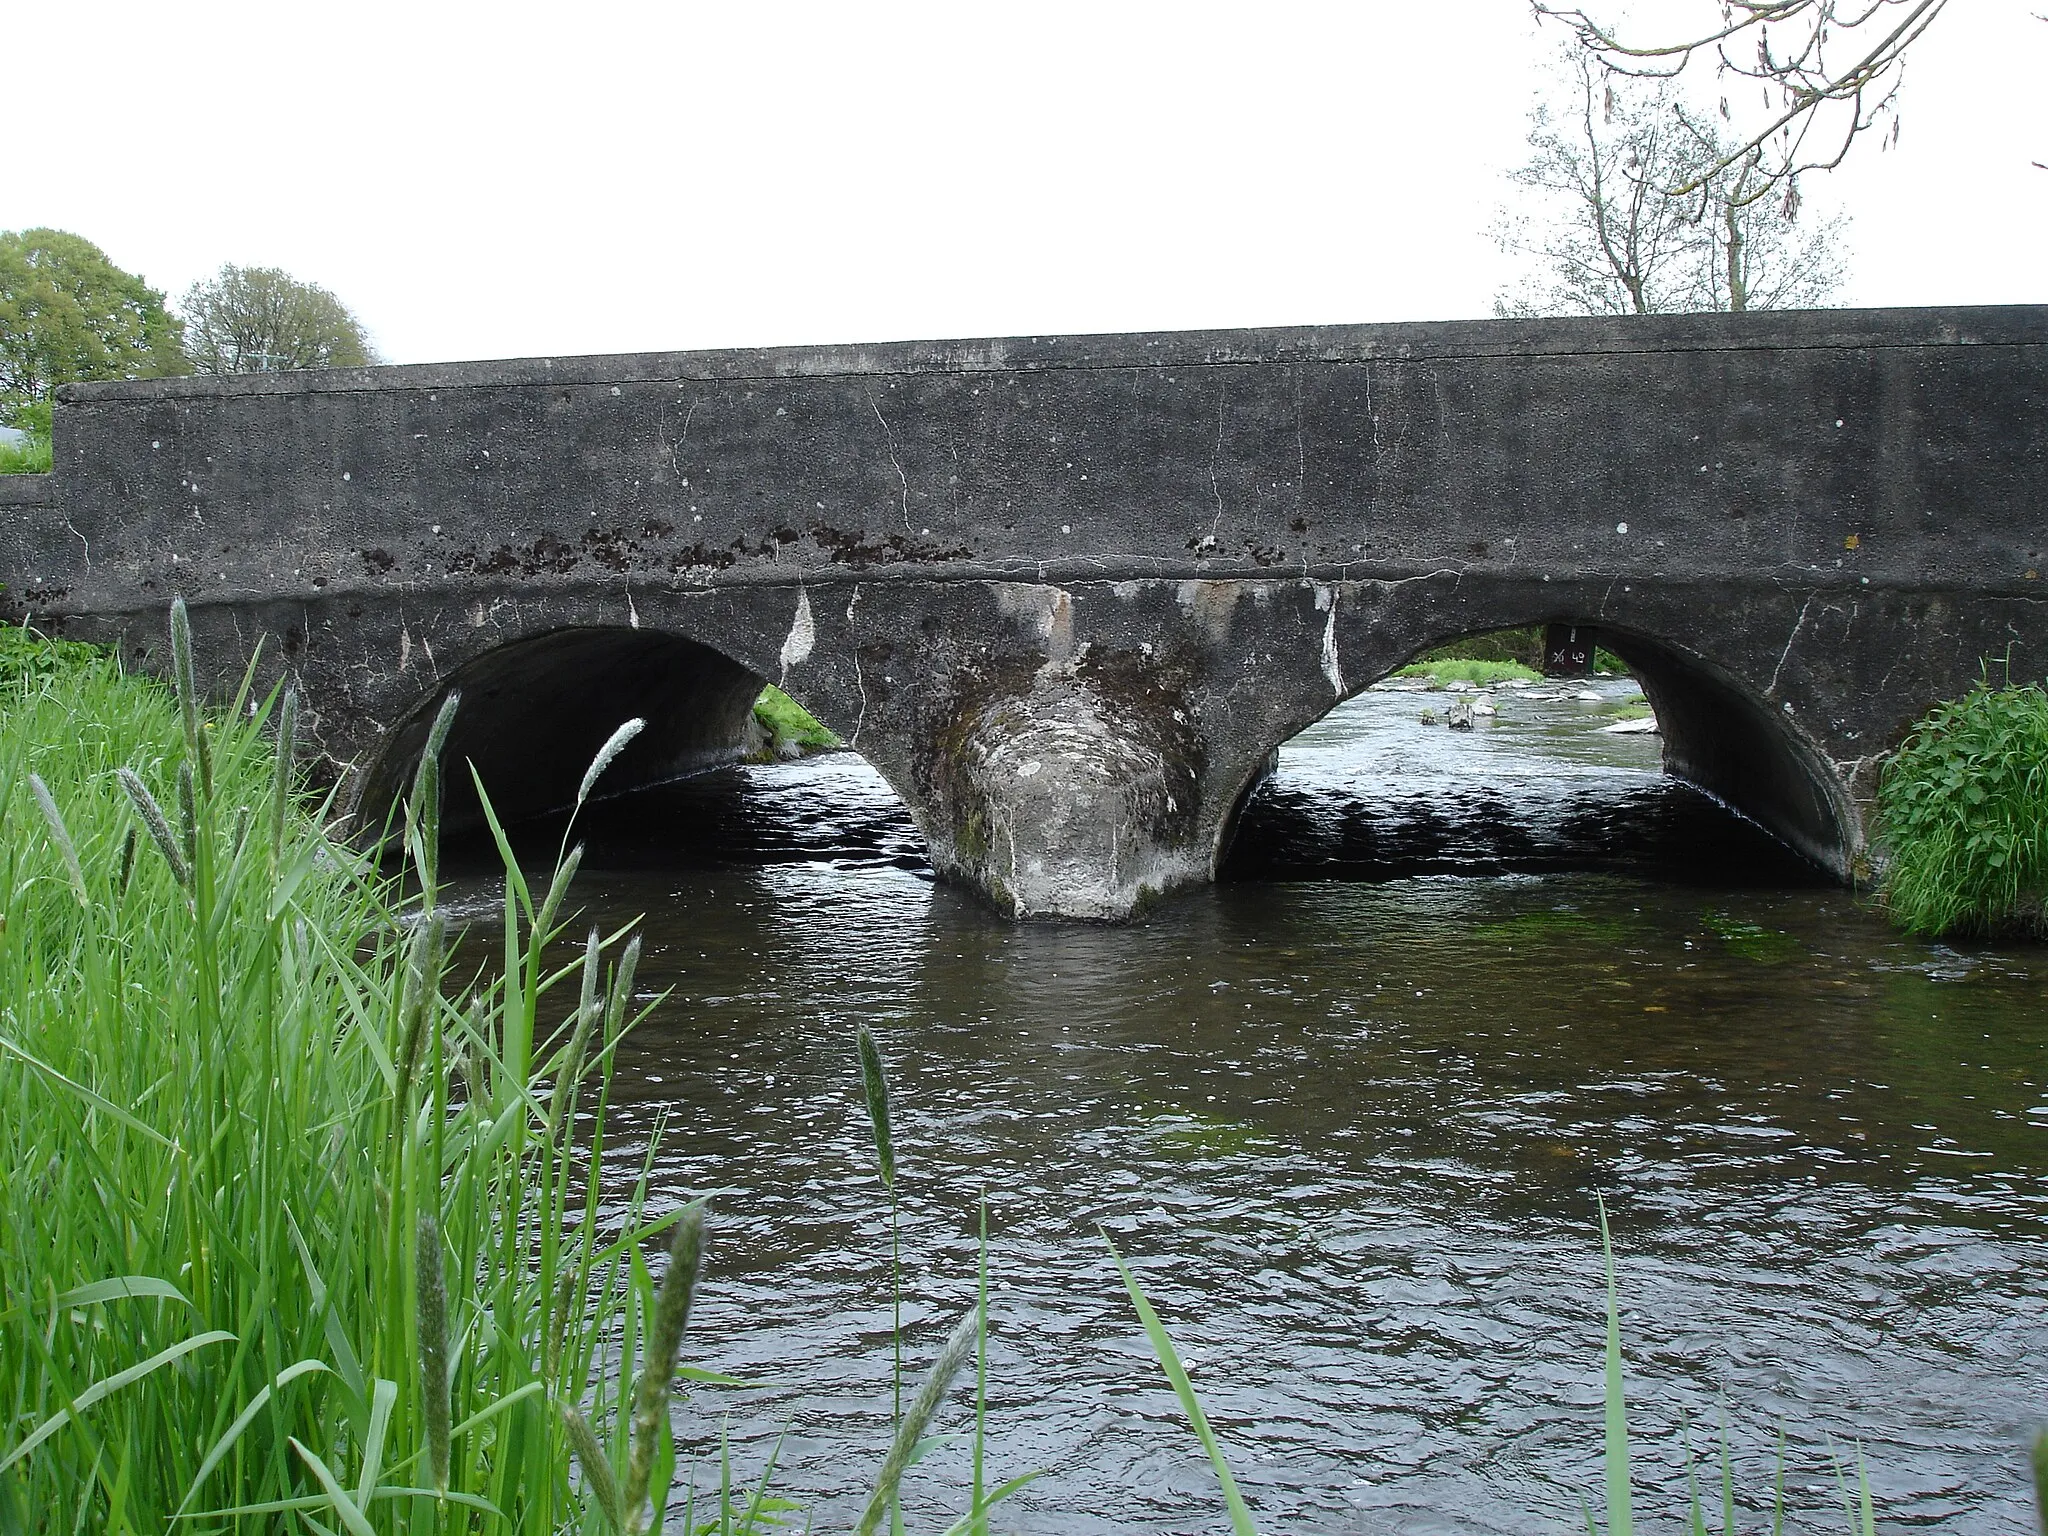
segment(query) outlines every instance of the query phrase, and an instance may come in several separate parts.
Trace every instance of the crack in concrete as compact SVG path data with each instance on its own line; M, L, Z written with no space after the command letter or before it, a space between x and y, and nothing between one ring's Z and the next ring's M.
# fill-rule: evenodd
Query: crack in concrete
M1809 593L1801 608L1765 690L1766 696L1775 698L1777 685L1791 650L1796 642L1806 621L1807 615L1813 604L1821 595L1817 590Z
M1215 512L1209 535L1210 544L1214 545L1224 511L1220 488L1218 468L1222 447L1227 399L1227 384L1218 383L1216 431L1208 467L1208 475L1215 506Z
M898 457L896 440L893 431L879 407L871 391L863 386L863 393L878 423L882 427L887 443L889 459L899 481L900 495L900 514L906 534L911 531L911 521L908 510L909 487L907 477Z

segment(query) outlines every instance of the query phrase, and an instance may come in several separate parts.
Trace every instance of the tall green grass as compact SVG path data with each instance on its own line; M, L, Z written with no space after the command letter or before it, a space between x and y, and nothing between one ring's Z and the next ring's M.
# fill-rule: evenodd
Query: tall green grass
M1879 783L1877 831L1888 853L1882 899L1895 921L1908 932L1927 937L2021 935L2048 936L2048 696L2039 685L1994 688L1986 684L1929 712L1886 766Z
M580 960L556 969L544 959L576 857L538 894L506 863L504 978L453 983L433 868L439 764L425 762L404 829L421 895L401 908L393 884L325 835L297 797L289 698L201 711L181 612L173 616L179 696L90 658L15 669L0 701L0 1158L11 1172L0 1197L0 1531L596 1532L636 1527L665 1502L675 1460L665 1407L681 1315L657 1290L640 1246L686 1213L649 1220L644 1177L605 1215L593 1171L603 1154L612 1054L632 1017L633 945L594 933Z
M31 434L21 443L0 442L0 475L13 474L42 474L51 472L53 459L51 442L48 438Z

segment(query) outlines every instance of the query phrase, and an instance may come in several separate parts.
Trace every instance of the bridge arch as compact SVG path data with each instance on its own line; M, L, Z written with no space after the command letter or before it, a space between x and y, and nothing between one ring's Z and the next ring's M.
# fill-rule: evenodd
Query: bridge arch
M526 636L485 650L449 673L389 733L364 771L355 798L356 824L374 832L407 793L432 720L449 692L460 689L462 699L445 752L443 825L450 834L475 829L484 819L469 767L473 764L502 822L521 821L568 806L596 752L624 720L642 717L648 725L607 771L605 788L614 793L739 759L745 749L752 707L766 679L710 645L669 631L618 626L570 626Z
M1759 825L1818 868L1845 884L1852 880L1861 846L1860 821L1850 788L1831 759L1803 732L1787 706L1774 707L1764 693L1699 648L1656 635L1570 614L1516 612L1498 622L1465 623L1455 630L1387 638L1378 663L1328 708L1294 722L1241 779L1212 851L1212 874L1224 866L1248 800L1277 764L1278 748L1336 708L1421 655L1465 638L1559 622L1597 631L1599 646L1621 657L1637 680L1659 724L1665 773L1705 791Z

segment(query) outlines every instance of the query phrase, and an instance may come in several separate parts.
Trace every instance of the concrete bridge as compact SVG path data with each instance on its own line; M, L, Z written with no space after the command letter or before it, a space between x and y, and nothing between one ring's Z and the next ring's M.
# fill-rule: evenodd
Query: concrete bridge
M448 688L465 695L453 742L512 817L565 803L596 745L632 714L651 722L607 783L651 782L731 758L762 679L780 683L866 755L912 808L937 867L1018 916L1122 917L1151 896L1209 878L1274 747L1422 649L1471 633L1553 619L1592 625L1637 670L1664 727L1667 768L1730 802L1846 881L1864 872L1875 765L1931 703L1967 690L1988 658L2038 678L2048 660L2048 307L1456 323L577 358L71 386L59 393L53 475L0 481L0 600L9 612L159 666L167 601L183 592L213 681L226 690L261 639L264 679L297 674L314 736L360 825L379 824Z

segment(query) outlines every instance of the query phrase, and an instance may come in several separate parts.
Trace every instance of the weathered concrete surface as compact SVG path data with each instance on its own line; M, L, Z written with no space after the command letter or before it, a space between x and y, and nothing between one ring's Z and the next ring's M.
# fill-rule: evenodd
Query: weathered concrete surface
M1966 690L1987 656L2034 677L2047 668L2048 308L2009 308L1462 323L541 360L69 387L56 412L56 470L37 491L0 491L0 601L81 638L118 639L153 665L168 597L182 591L223 685L264 638L269 676L295 672L349 808L376 822L447 687L467 693L455 746L517 813L566 800L592 750L628 714L655 722L614 771L627 784L730 756L758 680L777 680L866 754L909 802L938 865L1013 913L1110 917L1214 871L1239 802L1277 744L1419 650L1466 633L1547 620L1593 623L1639 669L1666 728L1667 761L1846 878L1860 867L1874 764L1933 701Z

